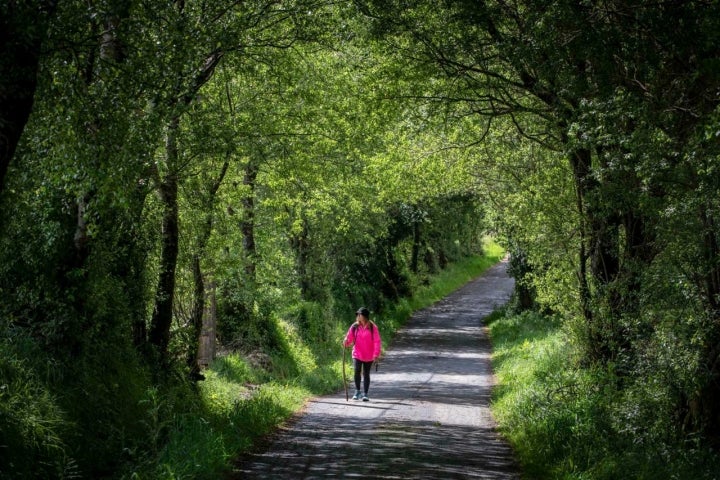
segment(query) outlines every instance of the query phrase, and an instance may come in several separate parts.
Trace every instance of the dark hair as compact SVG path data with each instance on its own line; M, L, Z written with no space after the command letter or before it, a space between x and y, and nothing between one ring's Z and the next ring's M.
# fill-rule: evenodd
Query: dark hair
M359 314L363 316L368 319L370 318L370 312L367 308L363 307L361 307L356 311L356 315Z

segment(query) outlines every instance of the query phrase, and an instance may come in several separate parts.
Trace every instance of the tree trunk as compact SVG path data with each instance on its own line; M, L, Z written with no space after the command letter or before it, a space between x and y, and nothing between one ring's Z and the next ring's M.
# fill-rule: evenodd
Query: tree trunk
M162 226L160 272L156 292L154 308L149 335L149 343L156 348L159 355L161 363L166 363L172 318L175 287L175 275L177 263L179 229L178 206L178 181L176 169L178 155L177 140L177 131L179 127L179 117L174 117L168 128L166 146L167 164L169 171L160 183L158 192L163 211Z
M203 379L198 361L202 331L204 313L206 309L206 287L201 265L207 244L212 233L213 221L213 212L215 201L215 196L226 174L230 162L226 160L217 179L210 187L208 193L208 200L204 206L205 218L198 239L198 244L192 259L192 267L194 288L193 289L193 305L192 303L190 342L187 359L191 379L196 380Z
M215 357L216 349L217 307L215 294L216 286L214 281L205 282L205 308L202 318L202 326L199 341L197 363L200 369L209 366Z
M576 205L580 218L580 237L578 267L578 277L580 289L580 303L585 320L589 325L593 320L593 316L591 308L590 291L588 283L587 267L588 253L587 254L589 240L585 220L585 202L584 198L585 192L585 184L590 173L590 152L586 150L574 152L570 157L570 161L573 173L576 195ZM567 139L563 142L567 144Z
M241 224L241 230L243 238L243 245L245 256L245 272L250 282L254 284L256 276L256 261L255 222L255 193L256 181L259 170L258 164L250 159L245 168L243 184L248 187L248 191L242 201L243 209L243 218Z
M291 237L290 241L291 247L295 250L296 268L298 276L298 280L301 296L305 300L311 300L312 283L308 274L308 268L310 248L309 234L306 220L303 217L302 226L302 231L298 234Z
M175 285L175 274L177 265L179 230L178 205L178 151L177 138L182 112L180 111L171 120L167 128L166 153L166 160L168 171L164 178L159 179L158 193L163 210L160 273L156 293L155 304L149 332L149 343L157 349L161 364L167 364L167 348L169 343L172 320ZM222 50L216 50L206 57L200 70L192 81L189 88L172 102L175 108L185 108L191 104L197 93L211 77L223 54ZM184 8L184 3L177 8Z
M194 285L193 292L193 304L191 313L190 332L190 341L187 354L187 362L189 370L189 375L192 380L199 380L204 378L200 373L200 368L198 362L198 355L201 339L203 314L205 310L205 302L206 298L205 291L205 283L202 272L201 265L201 254L198 252L193 255L192 263L193 281Z
M581 228L579 273L581 304L588 330L588 352L593 360L603 362L611 360L614 356L613 344L616 325L604 315L595 315L591 306L593 303L589 286L587 267L588 259L590 264L590 277L597 288L599 299L616 309L618 301L609 285L616 279L619 269L618 244L618 234L617 225L613 223L612 217L604 212L598 182L592 176L591 162L593 158L589 149L577 149L570 157L576 192L576 201L581 220Z
M55 13L57 0L27 2L10 2L0 8L0 193L2 192L7 171L32 110L37 83L37 77L42 46L46 38L49 23Z
M411 270L414 274L418 272L419 264L419 260L420 250L422 246L421 242L422 240L422 226L420 221L414 221L413 224L413 240L411 256Z
M381 276L382 280L380 288L383 295L387 298L392 300L396 300L404 296L409 294L407 282L400 270L394 251L396 244L392 239L386 239L381 246L381 251L385 259Z

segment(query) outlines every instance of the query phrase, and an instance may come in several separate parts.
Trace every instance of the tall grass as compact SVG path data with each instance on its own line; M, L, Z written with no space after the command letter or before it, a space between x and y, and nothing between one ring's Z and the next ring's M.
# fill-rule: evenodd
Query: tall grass
M45 478L58 477L72 469L72 464L68 464L65 452L67 447L62 440L62 435L69 427L62 409L44 382L27 362L19 358L13 351L13 346L0 341L0 422L0 478ZM36 460L43 459L42 463Z
M200 383L200 405L153 427L165 440L154 459L149 458L145 465L129 469L122 478L130 479L215 479L231 468L233 459L250 449L299 410L309 397L341 390L342 349L340 343L349 322L335 318L331 313L311 303L273 317L280 347L258 358L237 353L218 358L205 373L206 379ZM386 345L390 342L394 333L416 310L432 304L477 276L501 259L505 252L497 244L486 242L485 253L451 265L418 290L415 296L386 307L384 312L373 319L379 323ZM149 395L148 401L162 402L159 397ZM170 410L158 404L157 410Z
M633 389L627 386L620 388L612 371L583 366L574 347L565 334L559 321L536 313L508 314L496 312L488 321L494 348L493 365L499 384L493 395L492 410L502 432L512 444L523 467L524 477L530 479L719 479L720 459L710 452L697 450L687 443L673 442L672 436L661 430L671 423L654 420L645 424L645 432L639 433L627 427L626 416L629 409L637 414L659 404L655 398L632 398ZM662 409L657 409L655 416L662 416Z

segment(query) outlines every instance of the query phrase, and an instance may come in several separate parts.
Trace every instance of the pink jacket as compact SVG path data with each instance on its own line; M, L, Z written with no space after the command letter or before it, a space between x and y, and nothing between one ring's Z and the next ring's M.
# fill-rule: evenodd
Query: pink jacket
M367 327L363 327L356 322L352 324L347 333L343 343L345 347L354 344L352 353L352 357L365 362L372 361L379 357L381 350L381 339L379 330L375 324L370 322Z

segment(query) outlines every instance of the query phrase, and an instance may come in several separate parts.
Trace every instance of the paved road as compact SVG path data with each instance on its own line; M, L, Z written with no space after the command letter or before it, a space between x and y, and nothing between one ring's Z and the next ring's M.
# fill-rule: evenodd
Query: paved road
M378 372L371 375L370 402L346 401L344 392L311 400L302 414L275 438L266 451L250 455L236 466L235 478L310 479L344 478L389 479L519 479L519 471L510 448L495 432L489 408L490 392L494 380L490 365L490 344L482 329L482 318L507 301L515 284L506 274L507 262L501 262L480 277L431 307L417 312L395 339L383 358Z

